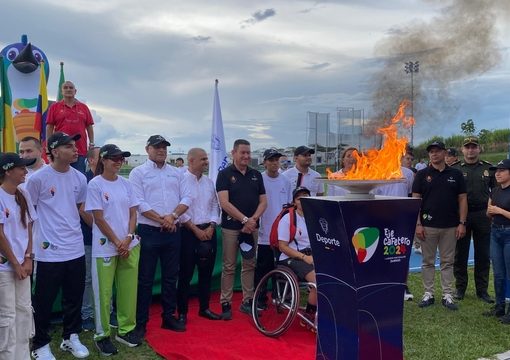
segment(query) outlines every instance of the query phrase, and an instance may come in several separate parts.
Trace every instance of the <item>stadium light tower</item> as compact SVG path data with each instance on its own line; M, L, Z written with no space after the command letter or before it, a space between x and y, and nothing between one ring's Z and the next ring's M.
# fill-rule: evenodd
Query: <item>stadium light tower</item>
M411 115L414 120L414 74L415 74L419 72L419 61L415 61L415 62L410 61L405 63L404 69L406 73L411 75ZM411 127L411 143L412 147L414 145L413 140L414 142L414 123Z

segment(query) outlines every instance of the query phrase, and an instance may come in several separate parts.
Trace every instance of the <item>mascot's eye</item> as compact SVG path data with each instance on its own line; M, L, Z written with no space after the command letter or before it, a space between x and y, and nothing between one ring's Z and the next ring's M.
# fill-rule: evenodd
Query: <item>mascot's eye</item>
M33 54L37 61L38 62L40 63L43 58L43 57L40 51L36 50L33 50Z
M10 61L12 61L18 56L19 52L19 50L18 49L13 47L14 48L11 48L6 51L7 57Z

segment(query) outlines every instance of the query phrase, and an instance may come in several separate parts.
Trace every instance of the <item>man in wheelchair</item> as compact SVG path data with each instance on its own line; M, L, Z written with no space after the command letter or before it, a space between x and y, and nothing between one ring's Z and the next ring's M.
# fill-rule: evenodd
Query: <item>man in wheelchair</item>
M310 190L305 187L297 187L293 192L293 202L295 209L296 230L294 239L290 239L290 218L289 214L284 215L281 219L278 225L278 245L281 253L278 260L279 264L289 267L296 275L300 281L305 281L316 284L316 279L313 260L310 246L310 242L301 204L300 198L310 196ZM308 297L306 308L306 317L313 322L317 308L317 292L315 287L310 287Z

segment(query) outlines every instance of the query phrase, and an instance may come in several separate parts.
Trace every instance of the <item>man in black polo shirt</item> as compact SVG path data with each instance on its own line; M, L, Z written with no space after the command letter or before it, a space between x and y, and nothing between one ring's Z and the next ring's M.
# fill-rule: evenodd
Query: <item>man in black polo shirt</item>
M416 235L421 241L422 257L422 278L424 286L424 294L419 306L423 308L434 304L434 282L436 252L439 248L441 276L441 285L443 294L442 303L445 307L451 310L459 309L453 300L452 286L454 279L453 270L456 242L466 234L467 201L466 185L462 173L458 170L447 166L445 162L446 150L444 143L435 141L427 146L430 162L429 166L417 172L412 189L413 197L422 198L420 213L416 228Z
M240 307L240 311L251 314L251 306L254 290L254 271L256 262L255 253L258 236L258 221L267 206L265 190L261 173L249 167L251 156L250 142L243 139L239 139L234 142L232 153L233 163L218 173L216 188L220 205L222 209L222 226L223 264L221 282L221 294L220 301L222 305L222 319L231 321L232 315L231 305L238 249L241 248L242 261L241 282L243 294L243 301Z

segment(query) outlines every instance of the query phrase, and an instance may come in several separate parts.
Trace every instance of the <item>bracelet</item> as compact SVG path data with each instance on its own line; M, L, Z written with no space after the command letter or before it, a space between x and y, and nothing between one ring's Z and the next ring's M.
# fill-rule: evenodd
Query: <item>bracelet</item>
M131 241L133 240L135 236L133 235L135 234L130 233L126 236L130 237Z
M244 216L241 222L243 225L247 223L249 219L248 217Z

